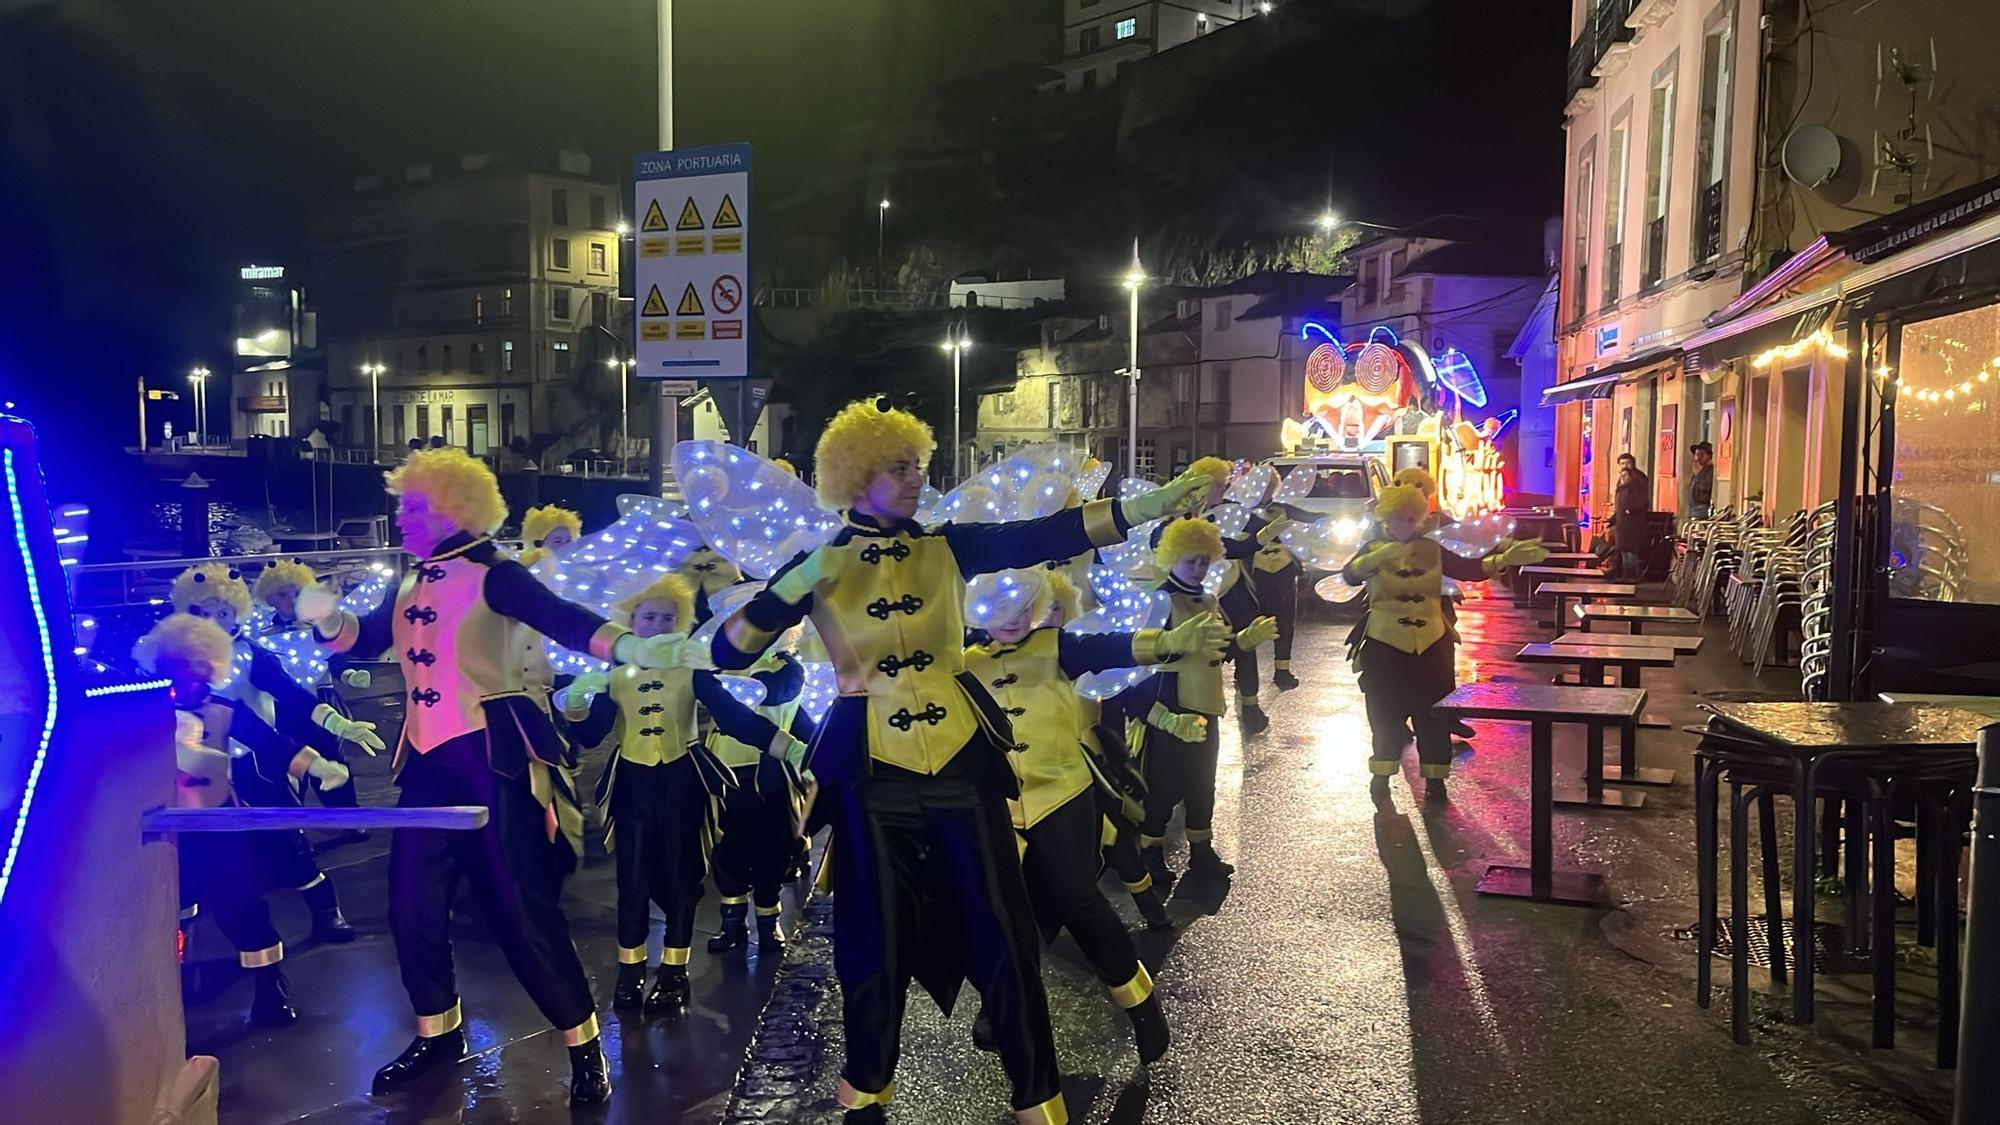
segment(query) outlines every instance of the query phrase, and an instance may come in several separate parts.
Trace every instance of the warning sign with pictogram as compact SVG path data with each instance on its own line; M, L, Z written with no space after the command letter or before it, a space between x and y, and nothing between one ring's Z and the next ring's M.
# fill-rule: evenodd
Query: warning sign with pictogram
M742 227L742 222L731 196L725 193L716 210L714 219L711 225L714 229L733 229Z
M749 221L753 208L749 178L751 152L748 145L730 144L642 154L634 159L634 193L630 214L642 217L634 241L635 334L638 338L636 376L675 383L688 380L738 379L748 377L750 324Z

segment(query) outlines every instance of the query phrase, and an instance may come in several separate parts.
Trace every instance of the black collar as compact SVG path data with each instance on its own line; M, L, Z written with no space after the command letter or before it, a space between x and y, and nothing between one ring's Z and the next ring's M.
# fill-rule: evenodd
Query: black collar
M923 528L914 520L898 520L885 523L851 508L841 512L846 525L858 534L881 537L900 535L919 536L924 534Z

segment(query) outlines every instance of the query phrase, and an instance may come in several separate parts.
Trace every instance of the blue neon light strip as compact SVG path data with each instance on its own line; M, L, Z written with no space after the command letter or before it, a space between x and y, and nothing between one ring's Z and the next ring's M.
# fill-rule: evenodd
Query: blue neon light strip
M1302 323L1300 334L1302 339L1308 338L1308 332L1316 331L1338 348L1345 348L1332 331L1320 323L1312 321Z
M34 796L53 736L58 714L58 696L50 630L40 595L38 577L26 534L13 450L4 450L4 470L16 545L21 557L29 600L36 621L46 688L46 709L39 746L24 789L21 804L0 871L0 902L4 902L6 892L23 839Z
M1520 411L1516 408L1511 408L1494 417L1497 425L1492 435L1486 440L1497 441L1502 433L1519 419Z
M1438 370L1445 386L1467 403L1475 407L1484 407L1489 397L1475 366L1467 355L1454 349L1448 351L1439 359Z
M1378 342L1378 334L1386 335L1386 342L1389 347L1396 347L1401 343L1400 338L1394 330L1386 325L1376 325L1370 329L1368 342Z

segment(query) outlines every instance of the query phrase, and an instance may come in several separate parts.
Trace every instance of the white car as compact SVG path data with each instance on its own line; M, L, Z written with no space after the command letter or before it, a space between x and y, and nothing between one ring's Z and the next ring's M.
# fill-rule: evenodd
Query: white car
M1333 518L1333 541L1344 553L1339 564L1369 537L1372 521L1370 506L1376 495L1390 483L1384 465L1379 459L1358 454L1327 454L1277 457L1271 463L1283 477L1300 466L1312 466L1316 472L1313 485L1308 495L1287 501L1288 506L1298 510L1308 520L1316 521ZM1337 564L1331 568L1309 566L1305 578L1320 598L1337 610L1349 609L1362 593L1339 580Z

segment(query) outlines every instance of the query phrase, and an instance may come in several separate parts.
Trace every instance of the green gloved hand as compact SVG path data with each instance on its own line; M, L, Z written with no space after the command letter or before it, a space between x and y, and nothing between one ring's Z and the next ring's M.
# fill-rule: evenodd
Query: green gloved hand
M1201 715L1176 712L1156 702L1147 718L1147 723L1180 741L1187 742L1199 741L1205 736L1207 728L1207 718Z
M1143 524L1190 508L1197 498L1206 494L1216 481L1211 475L1190 471L1183 473L1161 488L1121 502L1121 514L1129 525Z
M1219 659L1229 642L1230 634L1227 624L1212 612L1204 612L1161 634L1158 649L1162 655L1181 657L1207 655Z
M371 722L348 719L329 708L320 720L320 725L341 740L352 741L371 756L385 748L385 743L375 732L376 726Z
M574 677L566 689L572 699L591 696L609 690L609 673L605 671L592 671L579 674Z
M347 766L337 761L317 755L308 765L306 771L309 775L319 780L321 789L328 790L340 788L349 781L350 771ZM381 745L378 739L377 746Z
M1395 540L1381 540L1365 547L1351 558L1347 567L1363 577L1370 576L1398 554L1403 545Z
M358 690L367 689L372 683L372 673L365 669L355 668L343 671L340 678L345 685Z
M1497 553L1502 568L1539 564L1549 556L1548 548L1537 540L1507 540Z
M1236 635L1235 642L1239 651L1249 651L1264 643L1274 640L1278 634L1278 626L1274 616L1264 616L1256 619Z
M1255 538L1257 543L1261 546L1268 546L1279 539L1284 531L1294 526L1295 521L1288 517L1279 517L1271 521L1258 531Z
M770 590L788 605L795 605L824 585L836 579L846 562L848 552L822 547L811 552L772 582Z
M629 662L649 670L665 670L685 668L696 669L713 668L704 645L685 634L665 634L636 640L631 649L632 658Z
M802 771L809 749L808 744L784 731L779 731L767 752L772 756L782 759L796 772Z

